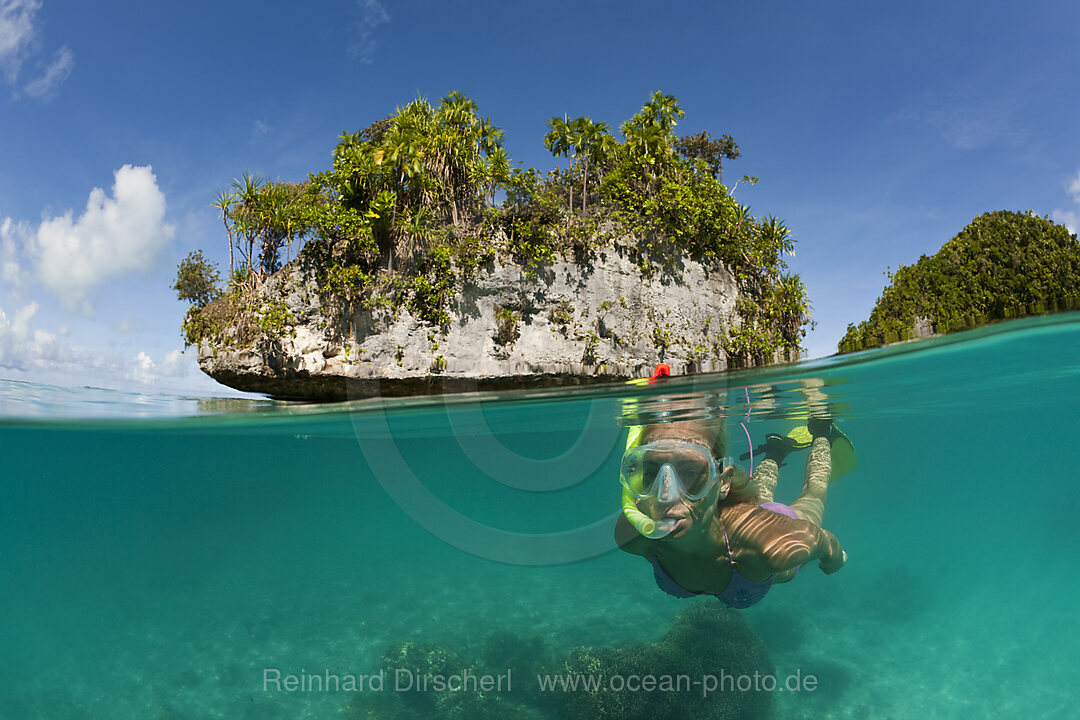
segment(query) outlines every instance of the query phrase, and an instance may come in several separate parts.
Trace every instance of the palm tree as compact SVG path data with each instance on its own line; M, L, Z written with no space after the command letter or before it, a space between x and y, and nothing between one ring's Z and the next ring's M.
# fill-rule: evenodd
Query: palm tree
M683 118L685 113L674 95L667 95L659 91L653 93L652 99L643 106L642 111L649 120L668 133L672 132L679 119Z
M626 139L625 148L629 155L641 161L647 173L650 166L654 167L671 154L671 148L669 142L669 135L660 126L653 124L638 124L628 120L620 129Z
M584 213L586 206L587 183L590 160L598 162L603 160L613 148L614 140L609 134L609 126L604 122L593 123L589 117L580 117L575 121L581 154L585 157L582 197L582 208Z
M570 163L570 174L572 179L573 163L571 156L571 150L573 150L573 132L571 126L565 118L552 117L548 123L550 130L544 138L545 146L554 156L565 156ZM570 207L573 207L572 193L573 189L571 182L570 189Z
M673 146L675 139L673 128L685 114L676 97L656 90L650 100L643 105L640 111L619 127L626 140L625 146L630 155L642 161L643 170L655 180L674 151Z

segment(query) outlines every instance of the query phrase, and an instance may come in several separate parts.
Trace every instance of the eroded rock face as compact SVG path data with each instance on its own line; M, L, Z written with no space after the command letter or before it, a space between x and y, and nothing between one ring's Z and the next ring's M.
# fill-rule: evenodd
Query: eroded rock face
M535 278L528 278L519 266L497 262L479 270L451 305L449 326L443 329L417 319L407 310L363 310L332 317L323 314L313 273L294 262L269 279L261 291L268 301L284 303L292 323L276 337L265 336L246 347L214 347L205 340L198 349L199 366L213 378L233 388L284 397L339 400L377 395L409 395L448 391L581 384L648 376L657 362L669 362L673 375L724 370L728 364L719 340L737 319L735 305L739 293L732 274L724 268L709 268L685 259L644 279L638 266L616 248L601 251L591 265L562 260L547 267Z

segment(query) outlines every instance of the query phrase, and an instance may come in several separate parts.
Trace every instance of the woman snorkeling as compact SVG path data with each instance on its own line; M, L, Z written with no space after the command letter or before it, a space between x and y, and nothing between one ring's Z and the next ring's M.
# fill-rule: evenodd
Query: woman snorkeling
M770 435L763 449L766 456L752 475L716 459L724 454L725 439L722 426L696 421L671 422L634 428L620 468L625 510L616 523L616 540L622 550L650 561L658 587L678 598L711 593L731 608L748 608L763 598L773 584L790 581L803 565L816 560L825 574L836 573L847 560L838 540L821 526L828 487L833 474L832 443L842 439L847 452L851 444L829 419L813 419L801 430L805 438ZM773 501L779 468L788 452L808 445L810 450L802 493L790 507Z

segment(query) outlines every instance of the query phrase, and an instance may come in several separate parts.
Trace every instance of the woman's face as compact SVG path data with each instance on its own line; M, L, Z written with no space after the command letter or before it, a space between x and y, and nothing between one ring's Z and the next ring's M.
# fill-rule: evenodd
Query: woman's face
M646 515L656 520L670 519L676 521L674 528L662 540L676 540L697 535L707 530L716 517L719 494L723 489L718 482L705 496L697 500L692 500L682 497L671 503L664 503L653 497L647 498L637 501L638 508Z
M730 482L726 471L707 493L699 499L693 500L679 494L666 497L664 493L639 500L637 504L639 509L648 516L657 520L666 519L676 519L675 528L663 539L674 540L694 536L706 531L715 518L719 499L726 495ZM669 463L678 469L680 480L684 487L692 489L704 480L709 471L707 466L700 467L692 461L693 453L689 452L682 454L676 451L646 458L643 467L647 477L655 477L664 463ZM713 446L713 438L708 430L695 423L672 423L657 426L647 433L642 443L656 443L662 441L670 441L709 448Z

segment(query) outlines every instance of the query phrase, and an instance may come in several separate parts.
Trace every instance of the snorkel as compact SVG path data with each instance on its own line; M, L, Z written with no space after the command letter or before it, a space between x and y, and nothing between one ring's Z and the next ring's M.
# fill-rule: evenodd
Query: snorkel
M671 533L677 523L677 519L672 518L655 521L643 513L637 508L634 496L624 486L622 504L624 516L641 535L649 539L660 539Z
M647 516L638 509L634 496L627 488L623 486L622 500L623 514L633 527L643 536L650 539L659 539L670 533L675 525L675 521L661 521L658 527L657 522ZM660 363L656 367L652 376L647 380L648 384L653 384L671 376L670 364ZM644 428L640 426L631 426L626 447L628 449L637 445Z
M675 505L694 505L707 496L717 484L727 462L718 462L712 451L715 441L699 434L703 431L695 426L680 431L670 407L657 412L661 424L675 422L671 428L677 436L671 437L667 429L658 437L654 434L647 438L646 430L658 429L655 423L644 425L630 425L620 469L620 479L622 486L622 511L625 518L640 535L653 540L668 537L686 518L681 510L672 510ZM671 376L670 366L661 362L649 378L629 382L654 384L666 382Z

